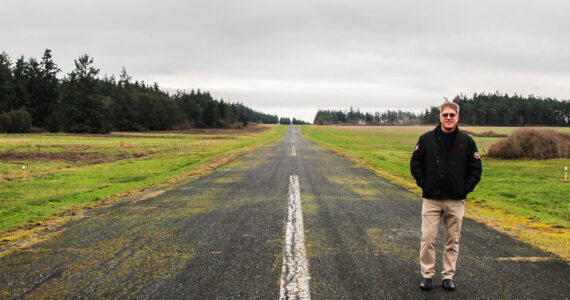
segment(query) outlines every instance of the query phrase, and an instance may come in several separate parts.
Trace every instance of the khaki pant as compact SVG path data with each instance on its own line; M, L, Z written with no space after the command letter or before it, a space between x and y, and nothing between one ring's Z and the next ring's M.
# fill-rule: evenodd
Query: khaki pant
M464 216L464 210L465 200L432 200L424 198L422 208L422 234L420 254L421 273L424 278L432 278L435 274L435 242L437 237L439 224L443 215L445 230L445 247L443 255L443 270L442 275L443 279L452 279L455 273L457 260L459 251L459 244L462 221Z

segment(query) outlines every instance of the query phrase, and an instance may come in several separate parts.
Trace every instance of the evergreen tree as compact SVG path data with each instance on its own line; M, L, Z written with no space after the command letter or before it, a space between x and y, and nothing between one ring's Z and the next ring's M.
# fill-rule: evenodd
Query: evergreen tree
M180 122L177 117L177 108L173 101L168 96L155 93L144 92L140 91L136 96L140 105L138 110L140 117L138 125L149 130L164 130L171 129L176 124Z
M139 122L139 113L140 115L138 100L135 96L134 87L129 81L133 78L128 75L125 67L123 67L118 84L111 95L112 97L112 119L114 128L118 130L128 131L135 130L141 130L142 126Z
M14 109L14 103L15 99L12 74L11 65L10 59L7 53L3 52L0 55L0 113L7 111L10 109Z
M215 101L208 101L204 110L203 117L202 115L202 120L204 124L209 127L218 127L219 123L220 115L218 106L218 102L214 100Z
M117 83L114 75L109 76L108 77L106 73L103 79L99 81L99 88L98 88L102 96L107 97L112 97L117 87Z
M64 131L69 132L106 133L111 130L111 126L107 119L107 113L103 99L98 90L97 77L99 70L93 66L93 59L86 54L75 60L75 69L70 72L64 81L62 94L58 109L59 117L59 123Z
M243 126L247 126L248 125L250 120L247 114L247 110L243 104L238 103L236 106L237 110L238 120Z
M457 96L452 100L460 106L460 123L464 124L489 126L531 126L535 125L558 126L566 126L570 125L570 101L566 100L558 100L550 98L540 98L531 94L526 98L516 94L512 96L506 94L502 94L497 91L494 93L483 93L479 94L475 93L471 98L461 95Z
M40 72L39 80L35 89L32 93L33 97L36 101L36 104L33 111L36 114L32 115L34 125L40 127L46 126L49 117L55 108L59 94L59 82L56 75L61 71L52 59L51 50L46 49L42 58L40 65Z
M430 107L429 112L426 108L426 112L423 118L423 123L426 124L435 124L439 123L439 107L435 106L431 106L433 107Z
M203 127L202 120L203 109L198 102L199 95L193 90L189 93L179 91L178 93L174 95L174 101L181 115L183 120L191 126L198 127Z
M21 107L25 107L28 102L29 96L28 88L27 71L28 67L24 57L22 55L16 62L13 71L13 83L15 99L11 105L10 109L15 109Z
M20 100L22 101L32 117L34 126L42 126L37 124L35 119L40 117L43 107L42 101L41 80L42 80L41 67L40 63L34 58L29 58L25 65L23 77L27 92L27 98Z
M308 124L308 123L302 120L301 120L294 118L292 120L292 124L297 125L304 125Z
M251 122L271 124L278 124L279 118L275 115L269 115L258 112L240 103L229 103L223 100L215 100L208 91L180 92L172 96L167 92L161 91L158 84L148 85L143 81L133 81L124 68L117 83L114 75L97 78L99 70L92 66L93 60L85 55L75 61L76 68L61 81L57 77L59 69L52 59L51 50L46 49L40 62L33 57L26 60L23 56L17 60L13 69L7 53L0 54L0 112L6 112L1 115L2 128L12 128L12 120L29 120L24 115L33 116L33 124L51 131L86 132L107 132L112 129L125 130L161 130L187 126L202 127L232 127L239 123L245 126Z
M289 118L281 117L279 121L279 124L284 125L290 125L291 123L291 119Z
M0 132L13 133L25 133L30 132L32 123L32 119L30 114L23 107L16 110L12 110L6 113L6 111L0 115Z

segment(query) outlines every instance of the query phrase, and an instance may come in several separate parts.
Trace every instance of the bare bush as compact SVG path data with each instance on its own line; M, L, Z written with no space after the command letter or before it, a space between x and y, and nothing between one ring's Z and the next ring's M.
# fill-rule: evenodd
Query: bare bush
M496 158L511 159L518 159L522 158L539 159L570 158L570 134L565 134L549 129L535 129L523 128L515 131L507 138L491 145L488 152L488 156Z

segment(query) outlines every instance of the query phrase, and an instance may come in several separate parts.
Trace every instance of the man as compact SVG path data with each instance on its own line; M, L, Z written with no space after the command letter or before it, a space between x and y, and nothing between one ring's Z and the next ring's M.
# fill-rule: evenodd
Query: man
M429 290L433 287L432 279L435 274L435 243L441 218L443 217L445 228L445 246L443 258L442 287L447 290L454 290L455 286L453 281L459 249L459 242L466 195L472 191L480 180L482 171L481 158L478 152L476 144L470 136L459 130L457 125L459 118L459 106L453 102L444 102L440 107L440 125L420 137L412 156L410 166L412 174L423 193L422 216L422 234L420 256L422 279L419 287L423 290Z

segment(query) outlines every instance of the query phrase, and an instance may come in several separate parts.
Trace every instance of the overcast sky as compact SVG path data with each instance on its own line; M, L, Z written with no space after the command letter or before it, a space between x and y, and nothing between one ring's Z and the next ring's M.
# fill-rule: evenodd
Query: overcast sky
M0 51L6 51L14 61L20 56L40 58L46 48L51 49L55 60L62 70L61 78L73 68L73 60L86 53L93 57L102 74L119 74L123 66L135 80L158 83L163 88L171 90L199 88L210 91L215 98L244 104L262 112L312 121L317 109L338 109L353 106L365 111L396 109L419 111L460 93L489 92L493 91L570 99L570 1L482 0L417 1L255 0L156 1L86 0L3 0L0 11Z

